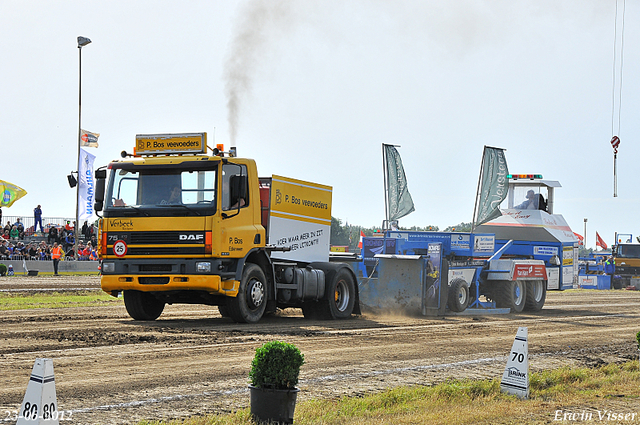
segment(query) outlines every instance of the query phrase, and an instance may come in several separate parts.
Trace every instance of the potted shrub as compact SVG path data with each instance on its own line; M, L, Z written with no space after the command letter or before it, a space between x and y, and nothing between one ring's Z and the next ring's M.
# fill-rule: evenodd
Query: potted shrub
M293 418L298 390L297 386L300 368L304 362L304 356L295 345L279 341L271 341L256 349L256 353L251 365L250 378L251 414L257 421L276 422L289 424L293 423Z

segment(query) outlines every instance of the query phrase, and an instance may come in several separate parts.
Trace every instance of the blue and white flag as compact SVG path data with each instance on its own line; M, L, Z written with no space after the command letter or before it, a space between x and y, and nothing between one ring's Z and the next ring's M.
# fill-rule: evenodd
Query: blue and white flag
M78 221L86 220L89 221L92 219L94 212L94 206L93 208L95 191L94 170L94 165L95 156L83 149L80 149L80 152L78 168L78 183L79 187L78 194Z

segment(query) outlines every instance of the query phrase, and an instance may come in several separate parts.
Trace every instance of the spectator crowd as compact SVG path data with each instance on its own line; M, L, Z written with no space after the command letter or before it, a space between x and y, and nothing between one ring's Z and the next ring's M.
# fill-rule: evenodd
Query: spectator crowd
M2 230L0 241L0 260L52 260L51 253L54 243L58 243L62 248L62 260L80 260L89 261L98 259L96 234L94 227L85 222L81 229L81 233L84 240L80 240L77 247L77 256L74 250L75 236L74 232L75 222L67 221L65 225L47 224L43 230L41 222L40 227L43 237L46 236L46 240L32 240L37 234L33 226L26 230L19 217L14 224L8 221Z

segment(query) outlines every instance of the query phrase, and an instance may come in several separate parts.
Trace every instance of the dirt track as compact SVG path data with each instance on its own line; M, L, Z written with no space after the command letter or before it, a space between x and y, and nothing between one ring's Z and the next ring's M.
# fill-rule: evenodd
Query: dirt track
M267 341L277 339L295 343L305 355L306 363L302 368L299 400L374 392L397 385L423 385L451 378L474 377L500 377L518 325L529 328L530 368L536 370L568 364L594 365L636 358L635 335L640 329L640 292L620 291L573 291L549 293L544 309L538 314L514 314L494 316L449 316L437 319L365 315L346 321L310 321L303 318L299 310L286 311L254 325L236 324L220 317L215 307L179 305L169 306L156 322L136 322L129 318L123 305L91 308L82 308L0 311L0 423L15 423L6 420L10 412L19 409L35 357L53 358L59 409L71 413L72 420L60 423L87 424L130 424L142 419L174 418L231 410L248 405L247 376L255 348ZM41 277L0 278L0 289L100 288L98 277Z

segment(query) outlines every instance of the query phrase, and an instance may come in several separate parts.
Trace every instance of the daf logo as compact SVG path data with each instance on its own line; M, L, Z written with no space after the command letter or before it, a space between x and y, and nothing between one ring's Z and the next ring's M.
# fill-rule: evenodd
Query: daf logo
M180 234L179 236L179 240L182 241L199 241L203 240L204 236L205 235L200 234L194 235L192 234L188 235Z

